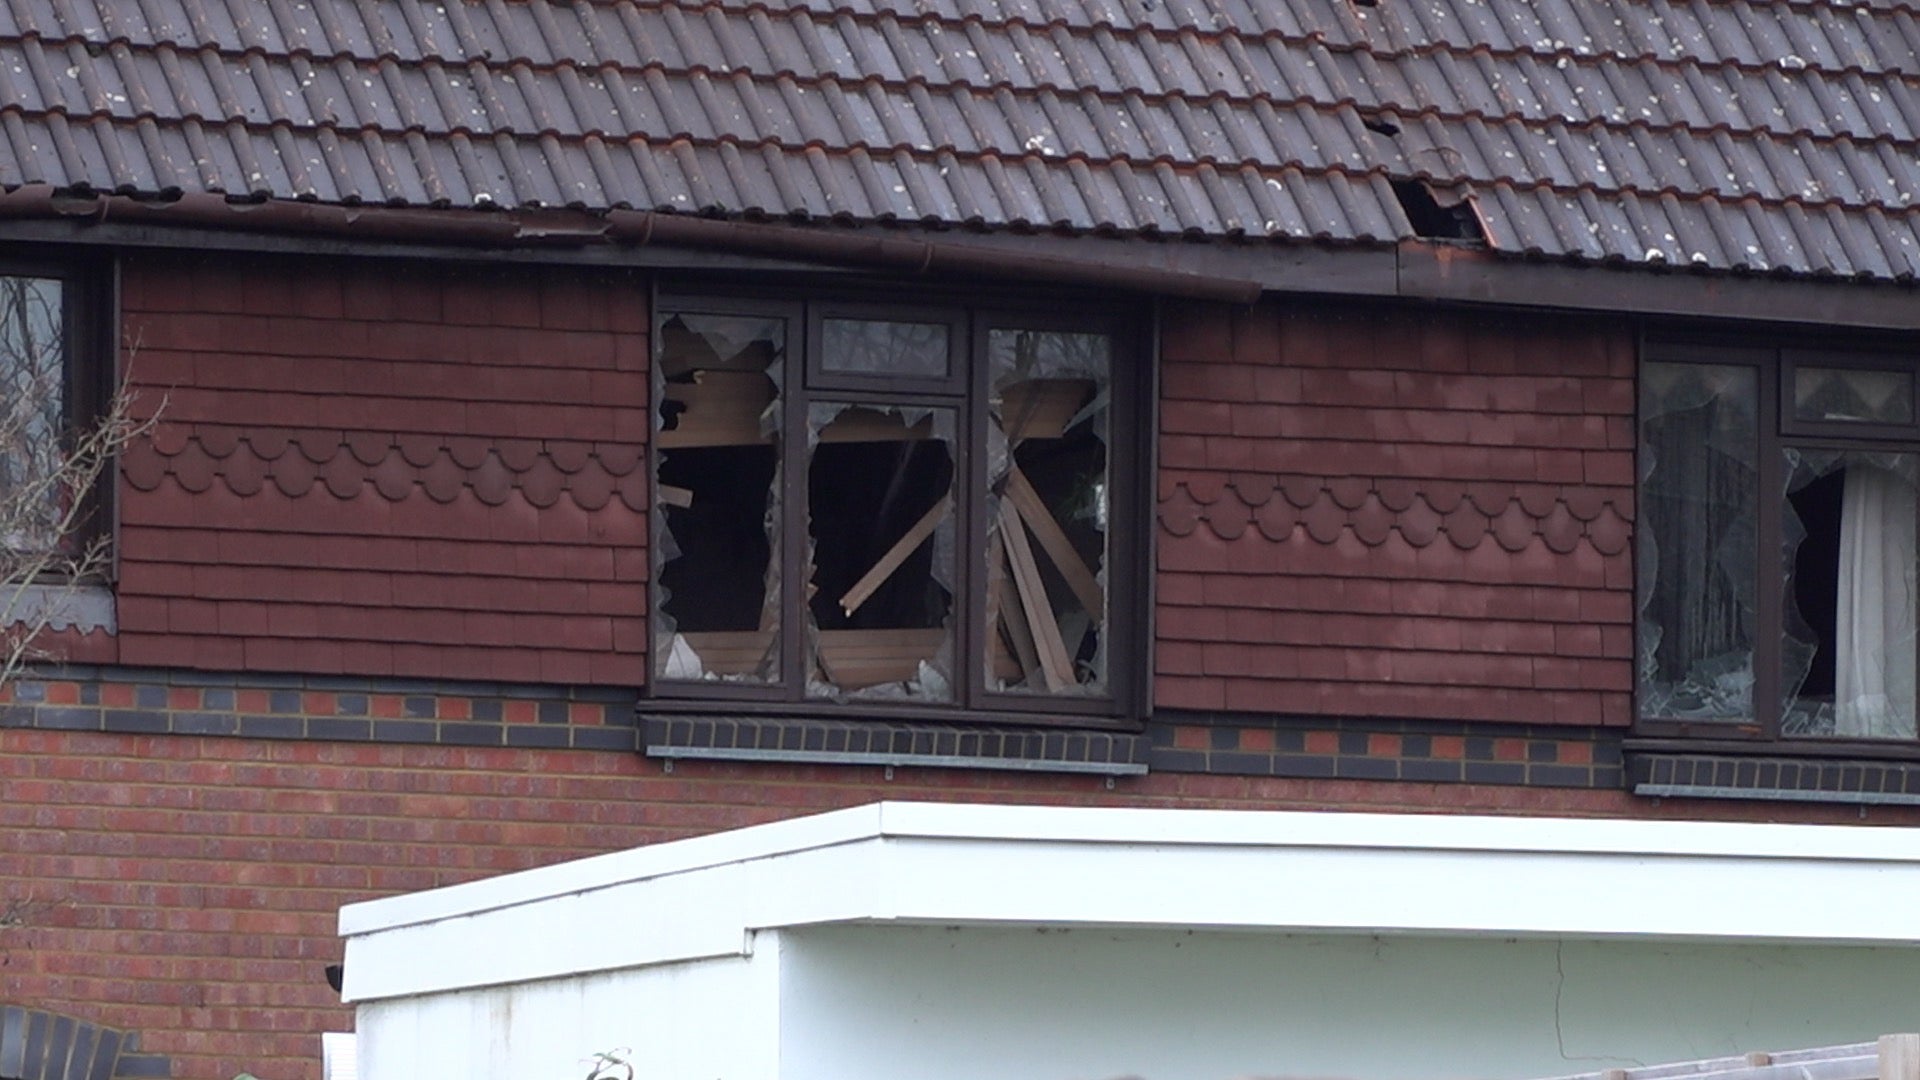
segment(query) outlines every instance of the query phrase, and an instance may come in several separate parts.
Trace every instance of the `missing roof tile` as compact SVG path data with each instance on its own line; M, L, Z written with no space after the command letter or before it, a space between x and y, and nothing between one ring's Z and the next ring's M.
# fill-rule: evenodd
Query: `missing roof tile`
M1394 179L1389 182L1415 236L1426 239L1466 241L1484 243L1486 238L1470 200L1462 197L1448 205L1441 202L1427 184L1415 179Z
M1362 113L1362 124L1365 129L1374 133L1390 137L1399 135L1401 128L1389 119L1387 113Z

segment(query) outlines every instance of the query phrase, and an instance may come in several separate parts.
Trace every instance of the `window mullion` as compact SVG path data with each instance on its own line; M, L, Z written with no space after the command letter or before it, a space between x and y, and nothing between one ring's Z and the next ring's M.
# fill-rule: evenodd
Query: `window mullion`
M986 565L987 441L989 372L983 316L976 314L964 324L967 331L964 356L967 392L962 418L966 452L964 469L957 474L964 486L956 500L965 555L960 561L959 572L966 584L966 604L958 606L964 621L957 636L956 666L962 674L957 680L960 702L970 709L984 704L989 627L986 617L989 571Z
M1759 378L1756 431L1759 487L1757 513L1755 572L1757 576L1753 712L1764 738L1779 738L1781 730L1781 667L1784 661L1782 645L1786 631L1786 592L1788 579L1785 561L1784 519L1785 489L1780 399L1781 367Z
M811 464L808 437L808 399L805 380L808 358L818 343L809 319L801 318L798 331L789 337L800 345L784 356L780 406L783 438L780 502L782 576L781 632L783 672L787 673L785 699L795 702L804 701L813 658L807 631L807 590L810 584L808 478Z

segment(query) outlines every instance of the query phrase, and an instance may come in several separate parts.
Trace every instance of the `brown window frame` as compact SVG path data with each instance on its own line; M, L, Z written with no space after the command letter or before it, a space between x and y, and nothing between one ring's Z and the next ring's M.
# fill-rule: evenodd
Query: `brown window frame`
M1646 343L1641 352L1642 371L1649 364L1719 365L1751 369L1755 382L1755 523L1752 568L1754 596L1752 715L1742 720L1693 720L1648 715L1643 686L1636 679L1634 747L1645 751L1672 748L1819 757L1920 758L1920 738L1788 734L1783 731L1784 709L1781 697L1789 586L1780 561L1784 548L1785 449L1794 448L1920 454L1920 353L1866 344L1856 348L1789 336L1774 346L1729 345L1681 339ZM1914 421L1906 424L1805 420L1793 415L1795 372L1804 367L1889 370L1914 376ZM1638 614L1648 605L1646 574L1636 574L1635 607L1636 671L1643 630ZM1645 453L1644 399L1636 411L1636 440ZM1646 475L1637 469L1637 490L1644 501ZM1635 563L1646 557L1643 548L1636 544ZM1651 529L1643 508L1638 525ZM1765 498L1767 492L1782 492L1782 500Z
M782 460L805 461L807 408L821 401L947 407L957 417L954 455L958 564L953 596L953 702L826 700L807 697L804 680L790 677L803 663L800 569L807 537L804 513L793 513L796 497L804 507L806 469L784 468L779 479L784 527L780 553L783 681L768 685L663 678L661 657L652 657L645 695L654 711L1064 726L1137 731L1148 697L1146 610L1148 592L1146 479L1151 450L1143 436L1151 394L1147 319L1104 303L1071 300L1048 304L935 292L906 302L877 302L868 295L723 286L655 295L654 432L660 431L663 377L658 359L664 327L674 314L785 318L787 342L780 391ZM985 511L989 331L999 329L1100 333L1111 343L1111 410L1106 448L1109 483L1106 580L1106 694L1096 698L987 689L984 560L988 531ZM823 322L836 317L948 324L952 359L946 377L887 377L823 370L819 353ZM664 536L666 506L656 496L650 521L655 536ZM649 476L659 484L661 440L649 440ZM650 582L661 582L662 544L650 544ZM649 603L650 624L658 610L656 598Z
M63 404L59 437L69 449L76 434L98 424L119 385L109 323L114 308L115 277L108 265L97 260L49 259L38 255L18 256L0 252L0 278L38 278L56 280L61 283L62 377ZM110 462L95 485L81 496L84 505L78 527L60 538L59 552L74 555L115 530L114 465ZM91 584L105 583L114 576L115 563L110 557L100 569L81 580ZM41 575L51 583L69 579L69 574L56 570Z

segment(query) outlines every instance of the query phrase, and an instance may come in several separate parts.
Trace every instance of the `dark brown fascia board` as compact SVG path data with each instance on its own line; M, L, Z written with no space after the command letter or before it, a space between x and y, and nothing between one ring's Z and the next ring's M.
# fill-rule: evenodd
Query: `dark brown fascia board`
M319 254L390 254L474 260L818 273L876 271L912 276L949 275L1012 281L1041 281L1242 304L1266 292L1411 299L1440 303L1907 331L1920 329L1920 287L1911 284L1774 278L1659 267L1576 265L1500 254L1467 245L1424 241L1368 245L962 231L947 229L748 222L645 211L483 211L337 206L287 201L239 203L207 193L160 201L101 195L62 195L43 185L0 194L0 238L74 243L296 251Z
M1622 314L1651 318L1690 319L1903 331L1920 329L1920 284L1773 277L1708 272L1684 268L1574 264L1500 254L1466 244L1408 240L1396 246L1342 247L1265 242L1214 242L956 233L946 244L1009 249L1038 244L1069 254L1082 244L1088 258L1120 258L1165 272L1249 277L1270 293L1418 300L1446 304Z
M1906 331L1920 329L1920 284L1846 280L1794 279L1676 269L1577 265L1516 258L1444 244L1404 243L1398 250L1398 296L1454 303L1515 305L1669 318L1689 318Z
M1005 251L946 243L941 233L767 224L646 211L521 210L493 212L323 205L288 201L234 202L218 195L198 193L160 202L113 195L72 195L40 184L0 194L0 219L59 219L103 225L108 222L295 235L346 235L387 242L469 245L485 248L631 246L664 246L859 267L913 275L961 275L1001 279L1058 281L1135 292L1250 304L1263 291L1256 282L1139 265L1132 259L1083 260L1061 257L1049 248Z

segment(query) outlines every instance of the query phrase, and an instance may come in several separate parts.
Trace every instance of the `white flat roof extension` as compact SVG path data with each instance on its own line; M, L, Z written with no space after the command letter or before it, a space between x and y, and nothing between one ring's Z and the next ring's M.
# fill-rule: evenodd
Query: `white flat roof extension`
M961 805L889 802L626 851L476 882L348 906L339 921L349 946L347 998L357 1000L752 952L754 931L821 924L881 922L1499 936L1535 935L1891 945L1920 945L1920 829L1415 815Z

